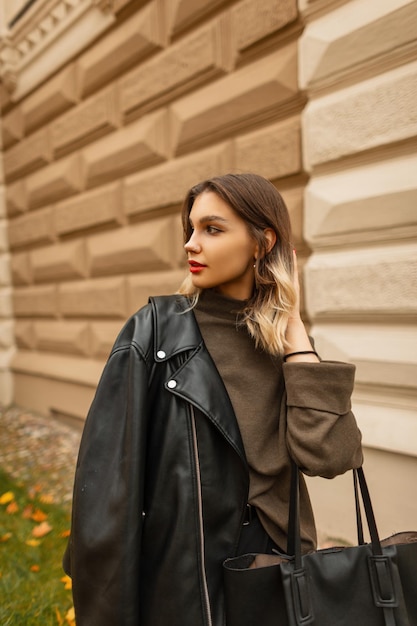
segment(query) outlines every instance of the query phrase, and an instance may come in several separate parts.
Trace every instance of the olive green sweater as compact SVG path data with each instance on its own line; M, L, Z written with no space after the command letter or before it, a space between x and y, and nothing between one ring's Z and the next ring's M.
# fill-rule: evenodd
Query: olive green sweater
M350 399L353 388L354 365L334 362L308 363L283 363L282 358L255 348L254 342L244 326L238 324L239 312L246 302L227 298L208 289L202 293L195 309L195 315L204 340L228 392L240 429L248 463L250 479L249 502L256 507L262 524L275 543L285 550L286 544L290 471L290 454L305 474L332 477L362 463L361 436L350 408ZM304 550L313 549L316 543L316 535L311 508L305 484L301 483L301 519Z

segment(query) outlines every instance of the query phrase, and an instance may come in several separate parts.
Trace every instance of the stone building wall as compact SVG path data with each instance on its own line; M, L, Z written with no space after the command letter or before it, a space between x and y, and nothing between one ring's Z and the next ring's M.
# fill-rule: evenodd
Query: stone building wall
M12 361L15 402L46 413L84 418L105 359L125 318L146 302L149 295L175 291L186 273L178 208L187 189L200 179L229 170L255 170L274 181L287 199L295 228L295 243L303 255L302 228L302 197L306 180L301 159L301 114L305 101L297 82L297 44L301 29L296 0L231 2L176 0L94 2L85 0L38 0L10 31L8 57L3 46L3 92L8 89L3 111L4 163L11 263L17 352Z
M415 528L417 520L417 507L414 496L417 473L417 167L417 2L408 0L353 0L346 2L302 0L300 8L305 24L299 47L300 86L309 100L302 114L303 157L305 170L311 175L305 191L304 235L312 251L307 264L305 276L307 307L317 345L325 357L355 362L357 368L353 405L362 431L365 448L365 467L378 512L382 516L380 532L386 535L406 527ZM317 485L312 481L312 493L321 500L319 519L330 531L343 533L353 523L351 519L330 518L336 502L345 507L344 496L339 502L339 482Z
M383 520L385 532L415 524L417 506L408 495L417 472L416 349L416 79L416 0L148 0L36 0L15 24L1 30L0 63L4 185L0 203L0 220L8 224L8 245L0 242L0 312L8 329L0 345L0 372L5 374L1 401L9 402L12 391L16 404L80 422L85 416L108 352L124 320L154 294L174 291L186 273L178 211L186 189L200 179L227 171L255 171L271 179L285 197L291 213L295 245L304 268L306 314L322 356L352 361L358 366L354 405L363 433L371 484L384 504L388 486L396 504ZM333 516L334 506L351 488L347 477L331 482L311 480L311 490L318 509L320 528L350 536L346 515ZM8 267L13 281L13 314L9 302ZM329 509L322 497L334 500Z
M0 132L0 403L7 406L13 401L13 384L12 375L10 367L11 360L14 353L14 333L10 260L8 241L8 218L6 208L6 190L3 155L3 145L2 136ZM4 6L0 4L0 25L5 23L6 17L4 10ZM2 28L0 27L0 37L1 39ZM1 112L0 114L0 125L1 123Z

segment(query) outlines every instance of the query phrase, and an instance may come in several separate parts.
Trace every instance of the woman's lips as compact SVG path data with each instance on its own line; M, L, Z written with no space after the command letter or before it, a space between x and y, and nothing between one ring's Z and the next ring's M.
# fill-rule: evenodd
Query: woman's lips
M204 269L206 266L195 261L189 260L191 261L188 261L190 268L190 272L193 273L197 273Z

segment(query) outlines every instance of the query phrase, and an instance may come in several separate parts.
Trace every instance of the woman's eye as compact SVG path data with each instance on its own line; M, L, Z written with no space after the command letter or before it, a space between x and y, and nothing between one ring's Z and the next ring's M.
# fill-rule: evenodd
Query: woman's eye
M206 231L210 234L215 234L221 232L220 229L219 229L214 226L209 225L208 227L207 225Z

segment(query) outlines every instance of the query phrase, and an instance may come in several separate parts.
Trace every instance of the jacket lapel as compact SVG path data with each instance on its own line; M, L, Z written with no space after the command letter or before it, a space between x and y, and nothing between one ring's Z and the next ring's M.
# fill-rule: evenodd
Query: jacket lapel
M154 330L155 334L154 355L155 362L164 362L185 351L191 352L173 375L165 382L165 386L168 391L187 400L208 417L239 455L246 466L247 461L239 428L235 414L224 384L212 359L204 344L199 328L192 310L187 310L188 300L183 296L163 296L149 299L154 309Z

